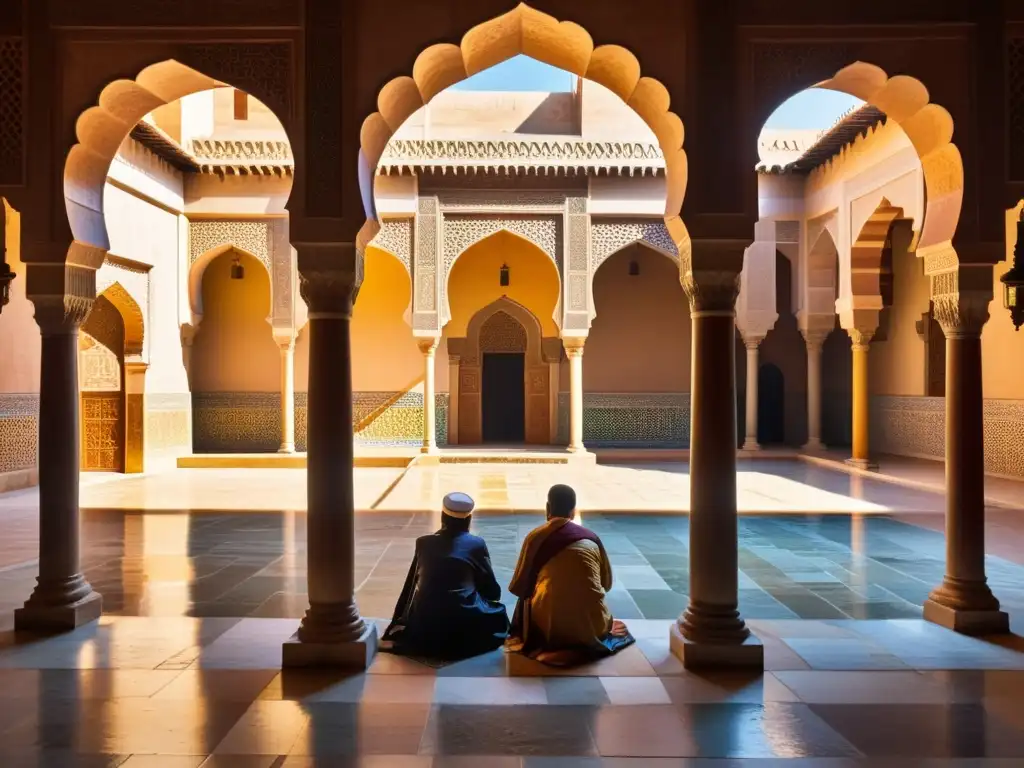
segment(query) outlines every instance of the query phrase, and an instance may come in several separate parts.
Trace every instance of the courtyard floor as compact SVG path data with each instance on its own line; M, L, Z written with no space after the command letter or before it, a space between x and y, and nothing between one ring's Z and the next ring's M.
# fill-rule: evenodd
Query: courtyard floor
M686 604L688 584L688 518L671 512L686 509L685 465L602 466L458 465L403 470L357 469L357 595L361 612L384 626L405 577L415 538L438 525L437 501L447 490L467 490L484 509L473 525L487 540L500 581L506 586L524 535L537 524L546 487L557 480L578 486L584 523L603 536L616 576L608 602L639 639L636 646L595 666L557 674L536 664L510 666L502 651L438 669L381 653L366 675L280 672L281 646L306 608L304 474L301 470L188 470L135 478L88 477L82 489L85 574L105 598L102 622L53 639L14 637L13 610L32 591L36 570L38 498L33 490L0 496L0 767L43 766L296 768L317 765L410 768L700 765L679 758L716 758L707 765L787 766L1016 766L1024 763L1024 639L1013 635L997 644L963 637L921 620L921 603L943 573L942 496L793 461L759 461L741 464L740 579L740 608L765 647L766 674L686 673L668 651L668 627ZM1024 635L1024 523L1021 510L1002 507L989 510L989 579L1019 635Z

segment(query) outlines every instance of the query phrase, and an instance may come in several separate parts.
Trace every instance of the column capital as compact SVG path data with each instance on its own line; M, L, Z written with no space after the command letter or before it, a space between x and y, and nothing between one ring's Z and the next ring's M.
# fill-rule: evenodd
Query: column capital
M363 278L363 254L357 250L355 243L296 243L300 295L308 306L310 319L335 317L349 319Z
M760 343L764 340L764 336L744 336L742 337L745 348L749 351L758 349Z
M562 337L562 343L568 357L573 358L578 357L582 357L586 340L586 337Z
M417 345L421 353L429 357L434 355L439 344L440 338L435 336L430 337L419 337L416 339Z
M856 351L867 351L875 331L874 329L854 328L846 329L852 341L852 348Z
M456 365L460 364L461 360L461 355L457 354L449 353L448 360L450 365Z
M735 312L735 305L739 290L739 279L743 266L745 249L750 245L750 240L693 240L687 254L681 254L680 267L680 282L690 301L691 313L706 312Z
M930 275L931 295L935 318L942 328L946 337L978 337L989 318L989 305L993 297L992 266L987 264L959 265L951 269Z
M35 318L43 334L56 334L73 332L85 321L96 298L96 271L106 253L99 249L90 249L89 255L98 255L98 264L95 259L86 264L66 263L29 263L26 280L26 293L35 305Z
M807 348L813 350L820 349L823 345L828 336L831 331L817 328L801 328L800 331L804 339Z

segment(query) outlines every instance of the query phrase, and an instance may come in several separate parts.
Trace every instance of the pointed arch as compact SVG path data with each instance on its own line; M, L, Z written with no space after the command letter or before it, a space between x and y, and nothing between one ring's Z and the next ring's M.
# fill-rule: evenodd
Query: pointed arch
M188 295L193 327L197 328L202 321L203 311L203 295L202 290L204 274L209 265L219 257L229 252L234 251L260 265L272 286L272 277L264 261L250 251L229 242L211 248L199 255L189 267L188 278Z
M886 283L892 278L891 251L891 231L894 221L903 218L903 209L892 205L884 196L856 236L851 248L851 294L857 304L857 299L881 299L886 292Z
M146 328L145 318L139 305L120 282L114 282L99 295L110 301L120 314L124 325L124 354L126 363L141 361L145 342Z
M515 9L469 29L458 45L443 42L426 48L418 56L409 75L397 77L381 87L377 102L378 111L368 116L361 127L359 176L367 219L356 241L361 250L379 231L372 186L373 173L392 135L411 115L445 89L481 71L521 54L597 82L615 93L645 121L656 136L665 159L667 192L664 220L678 253L689 252L689 236L679 215L685 194L688 173L687 160L683 147L684 131L682 120L671 110L668 90L656 79L642 76L639 60L627 49L613 44L596 46L585 28L570 21L560 21L521 2Z

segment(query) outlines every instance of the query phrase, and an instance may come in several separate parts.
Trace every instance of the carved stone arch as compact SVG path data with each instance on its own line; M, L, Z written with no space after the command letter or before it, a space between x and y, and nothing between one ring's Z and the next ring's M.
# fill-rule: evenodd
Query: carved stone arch
M506 233L531 244L547 255L555 269L561 294L563 278L562 251L562 216L540 214L511 217L487 216L444 217L442 238L443 246L443 270L441 276L441 326L451 320L450 303L448 297L448 283L456 261L472 247L500 233ZM553 318L557 326L561 324L557 305Z
M414 249L413 242L413 218L390 218L382 221L380 230L367 245L389 254L397 259L404 265L407 273L412 274L412 261Z
M223 243L203 252L190 263L188 274L188 293L192 327L197 329L202 320L203 310L202 288L204 275L207 268L215 259L230 251L235 251L250 257L264 266L272 286L272 274L267 265L267 261L248 250L232 243ZM273 295L270 302L272 307L273 301Z
M125 362L141 362L142 358L146 332L146 324L144 315L139 305L121 283L115 282L100 293L116 307L120 314L124 325L124 350Z
M587 30L572 22L558 20L523 3L508 12L472 28L463 37L459 45L440 43L424 49L416 59L411 74L390 80L379 92L376 111L366 118L360 132L360 177L367 219L356 240L368 243L380 229L372 193L373 174L392 136L407 118L446 88L478 72L521 54L597 82L614 92L646 122L656 136L665 159L666 187L665 224L678 253L689 256L689 236L679 215L685 194L688 171L682 120L671 110L668 90L656 79L641 76L640 62L629 50L617 45L595 46Z
M678 265L679 261L679 253L662 219L643 220L639 219L593 219L591 223L591 275L595 275L600 266L613 255L624 248L635 243L639 243L671 259Z
M854 306L858 305L858 300L866 299L870 302L877 298L879 310L882 305L881 301L891 288L892 272L891 253L892 249L891 234L894 221L903 217L903 209L892 205L884 196L879 204L860 230L851 247L851 258L850 262L851 278L850 283Z
M64 167L64 195L67 215L73 241L72 249L109 251L109 241L104 215L103 193L109 168L122 142L132 129L146 114L188 95L233 84L215 79L176 60L170 59L147 66L134 78L113 81L103 88L96 105L84 111L77 120L75 129L77 142L69 151ZM215 44L187 47L182 51L188 58L218 71L249 73L261 68L267 71L267 77L249 77L243 88L258 97L265 96L268 107L282 111L276 113L286 131L293 125L287 90L279 81L280 72L288 61L274 63L262 52L244 51L225 41ZM242 68L231 65L245 59Z
M489 352L523 352L525 365L524 386L526 442L532 444L550 444L550 425L552 416L550 409L551 363L558 361L560 346L558 338L544 339L539 319L525 307L506 297L502 297L477 312L470 321L465 338L448 338L449 353L459 357L458 410L460 444L474 444L482 441L483 355Z

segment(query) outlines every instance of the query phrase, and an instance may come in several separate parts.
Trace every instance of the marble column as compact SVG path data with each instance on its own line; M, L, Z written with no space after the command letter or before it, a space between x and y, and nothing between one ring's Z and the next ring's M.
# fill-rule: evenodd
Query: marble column
M689 556L690 582L688 607L670 631L670 646L686 667L725 666L763 668L763 646L750 632L738 610L737 429L735 345L735 303L745 244L731 241L724 244L693 242L692 264L683 266L682 281L690 300L692 328Z
M871 462L869 440L870 398L869 377L869 349L873 332L856 329L848 329L852 342L852 445L851 456L846 462L852 466L863 469L877 469L877 465Z
M756 451L760 449L757 439L758 425L758 375L759 371L758 354L759 343L764 339L760 337L744 338L744 343L746 350L746 411L745 438L741 450L748 451Z
M36 587L23 607L15 610L16 630L57 631L70 630L99 618L102 610L102 599L85 578L80 565L80 511L79 506L80 428L78 367L78 332L92 305L92 299L59 295L33 298L36 318L42 336L38 434L39 497L39 570ZM79 269L69 265L64 270Z
M924 605L924 618L959 632L976 635L1009 633L1008 617L987 583L985 564L985 526L983 400L981 330L988 317L988 293L977 298L968 295L933 296L936 315L943 329L946 340L945 439L946 489L946 570L942 583L932 591Z
M362 620L355 601L355 548L353 474L353 412L350 322L360 274L354 244L334 244L298 245L300 291L308 307L309 360L307 446L307 588L310 604L296 634L283 645L283 666L328 666L367 668L377 648L376 624Z
M585 448L583 440L583 357L585 338L564 338L563 342L570 365L570 429L568 451L575 453L585 452Z
M437 451L436 434L435 387L435 374L436 350L440 339L436 337L418 339L417 344L424 358L423 411L424 415L423 438L421 453L433 453Z
M294 388L294 353L295 341L293 336L285 339L279 339L278 343L281 354L281 430L282 440L279 453L293 453L295 449L294 422L295 399Z
M458 429L459 415L460 380L460 356L449 354L449 400L447 426L448 432L448 445L457 445L459 441Z
M807 451L822 451L825 447L821 439L821 399L822 393L821 372L822 347L824 340L823 335L805 331L804 335L807 352L807 403L808 439L803 448Z

